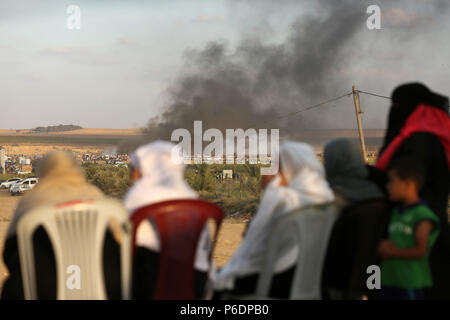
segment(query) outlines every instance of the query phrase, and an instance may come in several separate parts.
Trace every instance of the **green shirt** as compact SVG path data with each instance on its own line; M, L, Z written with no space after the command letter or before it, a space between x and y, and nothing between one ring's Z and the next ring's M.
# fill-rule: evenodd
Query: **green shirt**
M432 279L428 259L430 251L439 233L439 219L424 203L420 202L402 209L395 208L389 224L389 239L393 241L397 248L407 248L414 247L416 243L415 236L415 230L418 224L425 220L429 220L433 222L434 226L429 237L426 255L422 258L418 259L410 259L390 258L382 260L381 273L381 286L389 286L407 289L415 289L428 287L432 287Z

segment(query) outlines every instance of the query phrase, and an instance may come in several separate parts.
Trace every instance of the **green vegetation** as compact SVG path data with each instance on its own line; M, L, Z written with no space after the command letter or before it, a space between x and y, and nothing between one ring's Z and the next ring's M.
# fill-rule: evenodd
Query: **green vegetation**
M24 179L28 177L35 176L35 173L25 174L18 174L10 173L6 173L4 174L0 174L0 180L7 180L11 178L20 178Z
M125 167L115 167L111 165L106 165L84 164L82 167L84 170L88 181L99 188L106 194L113 197L119 198L123 198L126 192L131 186L131 181L129 175L129 169Z
M235 179L222 180L220 176L223 170L228 169L233 170L233 165L212 165L202 164L200 165L188 165L185 172L185 178L188 183L194 190L198 192L201 198L211 201L222 207L226 215L238 218L253 214L256 210L261 192L260 183L260 165L237 165L236 170L238 174ZM82 167L89 182L101 189L107 195L121 199L125 194L131 185L128 168L109 165L84 164Z
M241 218L255 213L261 193L260 180L260 165L241 164L236 166L237 176L233 179L221 179L221 173L225 170L233 170L234 165L216 165L199 164L197 165L188 165L186 169L185 176L187 182L194 190L198 192L201 198L215 203L223 209L227 217Z
M236 167L237 174L234 179L223 179L223 170L234 170L234 165L230 164L198 164L194 165L187 165L185 173L185 178L188 184L204 199L217 204L224 210L226 217L230 217L240 219L246 216L250 217L256 212L262 190L260 184L261 179L260 174L261 165L238 164ZM127 191L132 185L129 173L129 169L125 167L116 167L112 165L83 164L82 167L89 182L101 189L106 194L115 198L122 199ZM0 175L0 179L6 180L18 176L14 174ZM19 176L25 178L34 174Z
M60 132L71 131L75 130L82 129L82 127L77 125L61 125L61 124L57 126L37 127L35 128L31 131L38 132L42 132L46 133L51 132Z

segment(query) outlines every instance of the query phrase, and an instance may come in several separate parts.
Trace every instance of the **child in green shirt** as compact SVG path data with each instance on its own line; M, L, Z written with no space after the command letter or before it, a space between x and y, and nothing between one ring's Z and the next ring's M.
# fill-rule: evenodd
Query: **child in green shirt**
M388 228L389 239L380 242L378 250L382 258L381 273L381 282L382 298L387 299L398 299L413 300L424 299L423 289L432 286L432 281L428 258L431 249L439 233L439 219L419 197L419 193L424 177L421 169L412 159L404 158L394 160L388 169L389 180L387 187L390 199L400 204L394 210Z

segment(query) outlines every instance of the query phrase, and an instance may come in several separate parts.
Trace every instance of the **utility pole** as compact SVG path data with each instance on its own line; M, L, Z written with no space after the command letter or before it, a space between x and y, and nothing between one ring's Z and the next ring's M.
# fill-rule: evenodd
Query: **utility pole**
M0 166L2 174L5 174L6 172L5 167L6 153L5 149L0 146Z
M237 158L236 151L234 154L234 159L233 174L233 178L234 178L233 180L237 178L236 168Z
M352 86L352 90L355 108L357 121L361 146L363 160L366 164L367 160L367 156L365 142L364 137L361 120L361 116L360 116L362 112L360 110L359 95L357 91L355 86Z

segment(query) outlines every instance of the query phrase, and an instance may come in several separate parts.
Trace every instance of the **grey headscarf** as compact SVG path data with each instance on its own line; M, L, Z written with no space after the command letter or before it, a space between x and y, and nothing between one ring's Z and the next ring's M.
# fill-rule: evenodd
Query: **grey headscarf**
M383 195L376 185L368 179L368 170L362 160L361 149L359 143L354 140L340 138L331 141L325 146L324 155L324 163L327 179L332 189L337 195L342 197L349 202L354 202L383 197Z

